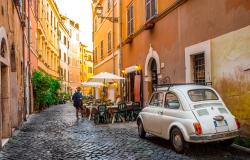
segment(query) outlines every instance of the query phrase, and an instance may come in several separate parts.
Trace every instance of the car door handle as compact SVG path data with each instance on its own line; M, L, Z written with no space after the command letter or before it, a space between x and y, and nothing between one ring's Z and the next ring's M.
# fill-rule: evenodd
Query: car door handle
M161 111L159 112L157 113L161 115L163 114L163 111Z

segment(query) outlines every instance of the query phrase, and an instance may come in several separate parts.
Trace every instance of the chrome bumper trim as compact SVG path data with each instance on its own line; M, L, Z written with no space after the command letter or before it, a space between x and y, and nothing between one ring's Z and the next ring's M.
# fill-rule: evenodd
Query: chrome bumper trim
M227 132L216 134L208 135L204 135L198 136L200 135L194 135L190 136L190 140L193 141L212 141L222 139L222 140L225 139L233 138L238 136L239 135L239 131L235 131L233 132Z

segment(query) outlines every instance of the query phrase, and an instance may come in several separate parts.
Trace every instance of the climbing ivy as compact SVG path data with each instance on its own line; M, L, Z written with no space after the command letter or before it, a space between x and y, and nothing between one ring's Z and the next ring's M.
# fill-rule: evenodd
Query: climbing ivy
M40 110L50 105L57 104L58 102L58 92L60 88L60 83L59 81L44 73L40 71L34 71L32 75L32 82L34 99L36 110Z

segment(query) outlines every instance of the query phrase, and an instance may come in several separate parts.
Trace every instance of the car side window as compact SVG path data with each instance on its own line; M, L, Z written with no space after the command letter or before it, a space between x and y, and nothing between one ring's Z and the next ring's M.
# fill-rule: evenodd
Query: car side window
M155 93L154 93L150 101L149 105L158 107L162 107L163 106L164 94L165 93L159 92Z
M167 93L165 97L165 107L164 105L165 108L174 109L179 109L180 107L180 103L177 96L175 94L171 93Z

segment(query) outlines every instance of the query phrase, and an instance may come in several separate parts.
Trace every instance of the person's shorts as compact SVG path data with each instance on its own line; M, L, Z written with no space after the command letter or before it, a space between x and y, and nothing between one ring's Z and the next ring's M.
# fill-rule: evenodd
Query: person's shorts
M73 106L77 109L83 109L83 106Z

